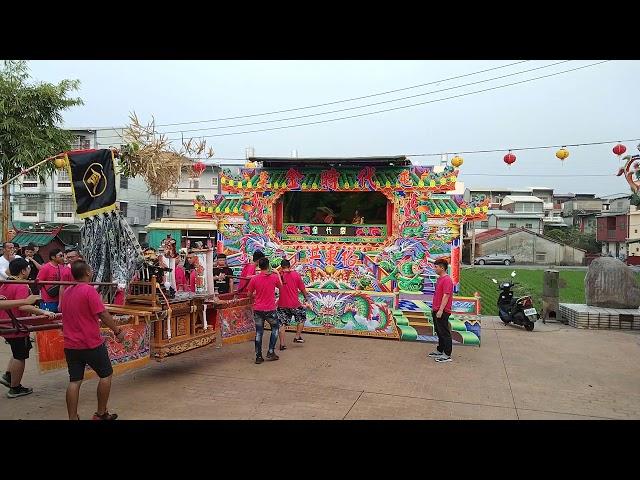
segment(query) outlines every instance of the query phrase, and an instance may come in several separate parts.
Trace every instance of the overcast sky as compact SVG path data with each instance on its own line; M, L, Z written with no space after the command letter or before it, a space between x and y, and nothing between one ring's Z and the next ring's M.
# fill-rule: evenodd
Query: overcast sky
M299 157L393 155L504 148L502 152L464 155L461 179L468 186L524 187L549 186L560 192L610 194L629 191L626 182L615 175L620 163L611 151L613 144L569 148L570 157L563 163L555 157L555 149L515 152L518 161L510 168L502 162L508 148L579 143L640 138L640 61L615 61L505 88L357 118L263 132L206 138L218 158L244 158L246 147L253 147L257 156L288 156L296 149ZM67 78L81 80L79 95L86 103L65 113L66 127L100 127L125 125L132 110L144 121L154 116L158 124L225 118L309 106L424 84L516 62L505 61L29 61L33 79L54 82ZM271 123L188 133L184 136L210 135L283 126L336 118L449 97L576 68L597 61L575 61L465 87L459 86L547 65L558 61L531 61L467 77L355 101L274 115L158 128L165 131L224 126L305 115L369 104L454 87L458 88L404 100L349 111ZM438 157L412 157L413 163L430 164L440 162ZM626 142L627 152L638 154L637 142Z

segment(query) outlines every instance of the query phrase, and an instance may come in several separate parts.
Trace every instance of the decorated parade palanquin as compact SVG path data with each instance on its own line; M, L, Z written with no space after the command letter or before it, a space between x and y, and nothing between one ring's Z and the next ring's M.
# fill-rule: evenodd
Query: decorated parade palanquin
M246 341L253 341L255 337L255 326L253 318L253 300L244 293L230 293L217 295L214 299L208 301L212 308L210 317L215 325L221 336L223 345L238 343Z
M209 344L215 341L216 333L213 325L209 325L206 320L205 303L211 296L206 293L177 292L174 298L169 298L161 288L153 276L150 281L131 281L125 305L121 307L124 311L131 309L135 309L149 312L155 319L151 333L151 355L158 360L167 356L180 353Z
M197 216L211 218L218 230L218 242L223 244L230 266L238 269L251 260L254 251L262 250L275 268L283 257L290 260L293 268L300 273L309 292L313 308L308 309L305 331L393 338L420 336L403 315L402 305L427 312L436 281L434 262L441 258L448 260L456 292L459 291L462 227L466 221L484 219L488 210L488 200L465 202L461 195L448 194L455 189L459 170L452 166L414 166L406 156L384 157L292 159L284 158L251 158L261 168L243 168L237 175L225 168L220 181L225 194L210 199L200 196L193 201ZM478 299L454 299L454 310L470 318L479 310ZM478 318L462 321L470 335L480 335Z
M105 341L110 360L115 374L146 365L150 361L151 349L151 332L153 321L153 314L146 309L133 307L127 308L117 305L105 304L106 308L111 314L124 333L124 341L115 340L112 330L101 325L100 332ZM62 324L64 320L64 312L61 321L56 329L35 332L37 353L37 360L40 372L44 372L66 368L66 363L64 351L64 339L62 333ZM85 379L95 378L95 372L87 366ZM115 283L112 288L115 292ZM113 295L105 295L109 298Z

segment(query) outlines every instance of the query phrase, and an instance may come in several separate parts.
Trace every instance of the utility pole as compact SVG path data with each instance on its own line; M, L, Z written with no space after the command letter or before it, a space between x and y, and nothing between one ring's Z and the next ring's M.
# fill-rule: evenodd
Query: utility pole
M474 266L475 258L475 221L472 221L471 224L472 228L471 245L471 253L470 264Z

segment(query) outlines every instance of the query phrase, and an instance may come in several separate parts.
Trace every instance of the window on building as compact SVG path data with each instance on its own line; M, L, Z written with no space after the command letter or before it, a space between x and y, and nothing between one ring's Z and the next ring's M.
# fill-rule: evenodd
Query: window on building
M528 223L524 225L526 226L525 227L529 229L533 228L533 227L532 223Z
M71 195L61 195L56 198L55 208L57 212L71 212L74 210L74 206L73 201Z
M25 195L19 198L19 208L21 212L45 212L45 203L44 198L39 195Z
M214 176L213 178L212 176L212 187L214 188L218 188L219 179L218 176Z
M71 186L70 179L68 172L66 169L60 169L57 174L57 186L60 188L68 188Z
M72 147L72 150L87 149L91 148L90 145L90 140L86 137L82 135L78 135L74 140L74 142L71 147Z
M129 178L124 175L120 175L120 188L123 189L128 189L128 182Z
M516 228L516 223L510 223L509 226L509 228Z
M200 187L200 178L198 177L190 177L189 182L189 188L192 189L199 189Z
M156 219L156 213L157 209L156 206L153 205L149 208L151 208L151 219L154 220Z
M536 262L544 262L546 259L546 253L542 252L536 252Z
M119 201L119 207L122 214L122 216L127 217L128 211L128 202Z
M25 175L22 180L22 187L29 188L31 188L38 187L39 181L38 177L36 174L30 173L26 175Z
M487 221L481 221L480 224L480 228L488 228L489 226L489 222Z

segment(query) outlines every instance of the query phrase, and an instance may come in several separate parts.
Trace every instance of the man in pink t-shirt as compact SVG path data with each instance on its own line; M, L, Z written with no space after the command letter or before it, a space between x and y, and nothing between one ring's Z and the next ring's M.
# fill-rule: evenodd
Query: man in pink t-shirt
M452 339L449 322L449 317L451 313L453 296L453 283L451 278L447 274L448 262L442 258L435 261L435 271L438 276L433 300L432 309L433 322L436 333L438 337L438 345L436 351L430 353L428 356L434 358L436 362L451 362L452 344Z
M118 414L110 414L107 409L113 371L104 340L100 332L100 320L113 331L117 340L121 342L124 338L123 332L106 310L99 294L89 283L93 274L90 266L85 261L79 260L73 263L71 269L74 280L81 283L66 288L60 307L62 313L64 349L70 380L66 395L67 407L70 421L79 419L77 412L80 388L83 380L86 365L90 366L100 378L97 389L98 408L93 417L94 420L115 420Z
M64 267L64 254L58 247L49 251L49 262L43 265L39 271L37 277L37 281L61 281ZM40 290L42 301L40 307L44 310L58 312L59 302L59 295L60 285L44 284Z
M29 351L32 347L28 332L17 332L15 333L7 333L3 335L11 347L12 355L5 373L0 379L0 383L9 387L8 398L15 398L33 393L32 388L22 386L21 381L24 373L26 361L29 357ZM7 284L0 285L0 297L7 300L22 300L30 298L31 292L28 284ZM20 258L15 258L9 264L10 279L25 281L30 276L31 267L27 260ZM55 316L53 312L41 310L30 304L12 308L11 311L16 318L28 316L28 314ZM5 310L0 310L0 319L7 319L11 317Z
M269 260L266 258L262 258L257 262L261 272L250 279L247 288L247 293L252 297L255 293L254 312L254 319L256 331L255 344L256 364L261 364L264 360L262 354L262 338L264 330L264 322L265 320L270 324L271 332L267 356L267 360L274 361L279 359L275 352L275 348L278 337L278 321L276 311L275 288L282 289L282 283L278 272L269 272Z
M301 305L298 295L300 291L307 302L309 302L308 295L301 277L299 273L291 270L290 260L284 259L281 262L281 278L283 286L279 291L278 309L277 310L280 327L279 335L280 343L280 350L286 350L285 337L285 332L286 326L290 325L292 318L297 325L293 343L305 343L301 336L302 330L306 321L306 307Z
M241 279L238 286L238 293L244 292L248 285L250 278L257 274L258 267L257 269L258 262L261 258L265 258L264 252L257 250L253 252L252 263L249 263L244 266L240 274Z

